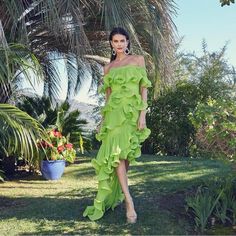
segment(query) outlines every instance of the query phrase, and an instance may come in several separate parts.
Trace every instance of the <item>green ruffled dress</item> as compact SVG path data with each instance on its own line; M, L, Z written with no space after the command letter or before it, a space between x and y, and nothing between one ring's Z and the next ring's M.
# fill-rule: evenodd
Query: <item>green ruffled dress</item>
M92 221L97 220L103 216L104 212L110 208L113 210L118 204L124 200L124 196L121 189L116 173L115 169L118 165L120 159L127 159L132 164L136 163L135 159L141 155L141 143L150 135L150 131L147 127L141 130L137 130L137 125L140 111L147 108L147 103L141 99L140 91L140 87L151 87L151 82L148 80L145 68L134 65L126 65L121 67L111 68L108 74L104 76L104 83L100 91L104 93L108 87L111 87L112 92L105 106L103 107L102 112L104 119L102 126L99 133L96 137L102 143L96 158L92 160L92 164L95 169L98 180L98 191L93 206L88 206L84 211L83 216L88 216Z

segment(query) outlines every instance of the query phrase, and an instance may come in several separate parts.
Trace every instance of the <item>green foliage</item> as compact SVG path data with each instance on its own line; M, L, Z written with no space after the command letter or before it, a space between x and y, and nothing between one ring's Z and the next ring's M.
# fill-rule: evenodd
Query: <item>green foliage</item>
M73 149L73 144L69 143L69 140L58 131L53 129L49 129L47 133L48 133L48 140L43 139L38 142L38 145L40 149L41 159L50 160L65 160L71 163L73 163L75 159L76 155L76 152L74 148Z
M170 155L177 155L188 156L188 149L193 139L194 132L194 128L189 119L188 115L195 107L199 98L199 90L197 86L190 82L186 81L180 81L176 84L176 88L172 90L168 90L165 94L161 96L155 101L154 101L150 107L150 111L147 118L148 126L152 131L150 138L153 148L154 153L158 153Z
M32 76L32 72L34 72L38 79L42 73L42 71L38 60L32 52L25 46L21 44L14 43L8 44L5 41L2 45L0 40L0 103L7 103L11 97L14 93L17 87L17 83L19 83L20 77L23 75L26 80L33 86ZM0 26L0 34L3 33Z
M57 115L57 109L53 109L52 103L51 103L49 98L45 97L24 97L26 98L22 101L24 102L19 102L17 105L20 109L24 111L30 115L41 123L43 127L47 128L51 125L52 125L56 123Z
M26 97L23 103L19 103L18 106L40 122L45 128L53 127L59 129L62 133L63 136L70 136L70 142L81 149L81 140L80 135L83 140L83 147L87 150L91 150L91 146L90 139L86 136L88 136L84 128L87 123L86 119L79 119L80 111L78 110L70 111L70 104L66 101L61 104L57 103L54 108L49 98L45 97L40 98L38 97Z
M209 155L212 157L221 157L236 158L236 102L233 100L229 100L219 99L217 100L209 99L207 104L199 103L193 113L190 113L189 117L196 130L196 140L195 145L192 149L192 154L197 155Z
M230 217L228 217L228 211L235 200L232 194L233 193L223 193L221 199L220 197L220 201L216 204L215 215L222 223L223 224L225 224L227 220L230 221L231 221Z
M0 153L4 156L8 156L14 153L14 154L23 155L29 163L33 163L37 161L37 155L38 157L37 148L37 139L45 136L45 134L42 126L34 119L26 113L15 107L11 105L7 104L0 104Z
M195 135L198 130L196 126L191 123L189 113L193 113L198 104L204 104L210 99L216 99L220 98L224 100L232 100L234 93L233 89L235 84L234 72L234 68L231 67L224 58L224 54L226 50L226 46L222 48L219 52L208 52L206 43L204 40L202 44L203 50L203 55L199 57L190 54L186 55L179 54L176 58L176 76L177 81L174 86L165 91L157 100L151 102L150 110L147 116L147 124L152 131L150 138L145 143L152 147L147 149L152 149L154 153L169 155L176 155L185 156L197 149L195 142ZM232 121L231 126L233 126L234 119ZM233 149L233 141L231 140L232 145L231 146Z
M224 179L220 179L218 178L213 180L214 182L210 181L206 184L209 186L202 187L204 186L199 187L195 195L196 196L188 197L186 198L187 210L191 210L193 212L196 229L198 229L202 232L205 231L209 222L210 218L214 221L211 222L213 226L216 223L220 223L224 224L229 223L233 225L235 224L235 207L236 201L235 196L235 180L236 180L234 176L229 176Z
M90 138L93 151L94 150L98 150L101 145L101 141L100 143L96 138L97 130L93 130L90 135Z
M36 75L41 76L41 68L37 59L33 53L24 45L16 43L12 43L8 44L3 31L1 21L0 22L0 98L0 124L1 128L0 133L0 156L8 158L12 154L21 156L22 154L28 162L29 165L37 165L38 159L38 152L36 143L38 138L42 137L44 133L43 129L37 121L24 112L13 106L6 104L12 99L15 94L17 86L22 76L29 81L29 83L33 84L32 77L32 72Z
M206 228L209 218L212 214L214 209L220 198L223 192L223 190L217 195L216 196L207 188L205 188L199 187L194 197L187 197L186 200L188 207L190 207L193 211L195 218L194 218L197 229L201 229L200 230L202 233Z
M62 135L67 136L69 133L70 137L70 142L79 147L82 151L84 147L87 150L91 150L90 147L91 146L90 141L86 132L85 129L87 122L85 119L81 119L79 118L81 114L79 110L70 111L70 104L66 101L60 105L56 105L55 111L57 111L57 117L55 125L62 133Z
M231 3L235 3L235 0L220 0L220 2L222 7L226 5L228 5L228 7Z
M231 210L232 216L232 224L235 225L236 223L236 201L234 201L233 203L232 201L232 206Z

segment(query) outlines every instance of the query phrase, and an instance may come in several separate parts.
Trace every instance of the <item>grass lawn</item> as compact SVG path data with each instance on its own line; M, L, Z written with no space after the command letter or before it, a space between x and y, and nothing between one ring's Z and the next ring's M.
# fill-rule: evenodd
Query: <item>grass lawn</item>
M193 190L204 181L214 178L216 176L225 176L232 170L230 165L219 161L211 160L197 160L184 158L170 157L160 157L144 155L140 159L138 164L130 168L129 175L130 189L134 199L138 216L138 220L136 224L130 225L126 223L124 203L120 205L113 211L108 211L100 221L92 222L82 216L83 211L88 204L91 204L96 193L97 184L95 174L90 164L91 158L87 157L79 158L77 163L66 167L66 171L61 179L57 181L49 181L43 180L41 176L32 176L16 179L0 184L0 235L34 235L41 234L45 235L52 234L91 234L112 235L116 234L129 235L142 235L177 234L181 235L194 234L194 227L185 210L185 197L188 192Z

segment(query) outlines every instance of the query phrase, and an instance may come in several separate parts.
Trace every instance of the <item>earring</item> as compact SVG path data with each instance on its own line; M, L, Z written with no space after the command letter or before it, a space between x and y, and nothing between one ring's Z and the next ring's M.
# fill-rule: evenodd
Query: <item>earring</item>
M115 52L114 48L112 48L112 55L116 56L114 55L116 55L116 50Z
M129 48L126 48L124 52L126 55L129 55L130 51Z

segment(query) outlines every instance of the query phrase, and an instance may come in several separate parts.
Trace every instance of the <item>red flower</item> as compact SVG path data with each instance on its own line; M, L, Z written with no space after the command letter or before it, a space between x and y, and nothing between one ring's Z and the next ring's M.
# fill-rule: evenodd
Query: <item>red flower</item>
M64 146L63 145L59 145L61 146L58 146L57 150L59 151L57 152L62 152L64 150Z
M54 131L53 133L55 137L57 137L61 138L62 136L62 134L58 131Z
M73 144L69 143L64 145L66 146L65 147L70 150L71 149L73 148Z

